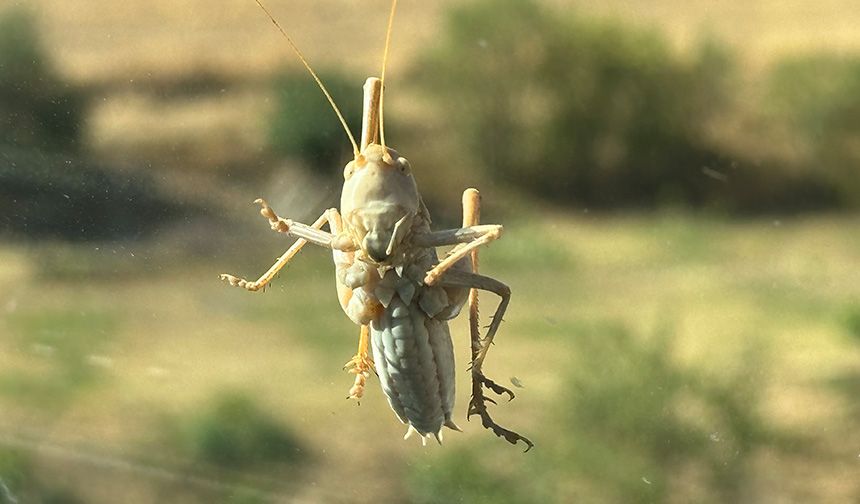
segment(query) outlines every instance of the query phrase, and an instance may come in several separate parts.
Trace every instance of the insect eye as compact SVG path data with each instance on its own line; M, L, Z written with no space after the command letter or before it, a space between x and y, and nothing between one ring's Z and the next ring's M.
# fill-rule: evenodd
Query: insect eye
M398 169L402 174L407 174L411 172L411 167L409 162L405 157L400 157L397 159Z
M344 178L345 180L349 180L352 176L354 172L355 168L353 162L349 162L346 166L344 170Z

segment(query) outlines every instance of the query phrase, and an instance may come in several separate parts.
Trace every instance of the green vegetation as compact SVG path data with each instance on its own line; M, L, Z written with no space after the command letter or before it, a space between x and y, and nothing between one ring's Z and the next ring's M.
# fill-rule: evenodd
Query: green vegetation
M667 502L672 498L700 502L742 502L760 482L753 463L758 455L767 451L777 455L780 448L799 444L802 438L779 434L757 410L762 388L756 377L765 372L757 352L749 353L719 376L707 376L696 370L687 369L673 362L676 338L664 330L643 341L622 327L599 327L576 333L575 345L577 349L568 386L569 396L561 412L571 429L569 445L561 448L561 460L566 461L589 500L609 502Z
M17 353L27 364L20 367L0 370L0 394L12 397L16 402L29 403L47 410L68 406L78 393L97 383L101 375L99 364L108 345L113 339L117 330L117 319L112 313L99 311L42 310L38 312L18 313L5 317L8 337L16 342Z
M305 461L307 457L299 440L253 401L248 395L236 393L222 393L199 413L191 415L182 429L180 445L184 447L194 459L216 466L233 469L240 469L265 463L275 462L293 464Z
M448 433L443 448L420 449L401 440L402 429L385 404L373 377L361 407L343 400L351 380L339 368L355 349L355 329L337 308L326 253L307 251L269 292L252 294L220 286L214 274L223 268L209 259L186 270L170 268L139 277L104 278L94 282L45 279L21 286L14 295L28 311L4 316L15 340L0 339L3 375L47 379L57 371L32 367L45 361L25 350L41 335L61 347L61 329L92 351L104 351L106 342L120 359L100 386L72 396L97 431L115 432L121 445L145 438L161 440L153 450L200 463L195 472L224 476L258 489L254 477L298 478L338 492L347 487L368 497L354 500L441 502L455 499L512 502L587 500L593 502L673 502L674 496L695 502L754 502L756 494L813 502L854 499L860 489L850 484L838 491L831 485L853 471L854 457L842 452L856 417L856 365L860 350L851 334L853 306L844 299L856 299L858 243L843 231L857 220L845 217L739 223L671 215L658 218L550 219L510 226L507 236L482 254L483 271L512 285L515 298L488 362L491 377L504 381L515 375L523 385L516 400L492 408L498 421L533 437L537 448L526 456L463 419L464 396L459 397L456 418L467 434ZM527 231L555 237L533 257L538 264L516 263ZM6 391L6 415L35 415L44 406ZM49 309L51 300L80 295L84 288L88 316ZM124 410L136 403L167 422L136 421ZM452 329L459 357L465 350L465 328L457 322ZM804 476L774 487L795 467L804 467ZM78 434L79 424L61 425L55 431ZM493 308L493 296L483 296L485 315ZM400 481L407 485L388 494L381 490ZM99 339L115 332L121 319L122 338ZM85 351L62 346L63 353L81 356ZM332 473L343 474L344 482L329 480ZM149 376L150 365L166 369ZM263 489L277 486L265 479Z
M853 368L828 379L826 384L843 396L845 402L844 423L849 431L853 431L857 419L860 414L860 396L858 392L860 388L860 368ZM845 311L843 319L844 327L850 338L854 348L860 349L860 305L852 304Z
M499 465L497 459L480 455L486 447L463 449L456 454L440 456L430 467L416 466L411 475L411 490L416 503L449 502L456 496L466 496L465 501L508 503L531 502L658 502L746 502L768 478L757 470L756 461L764 452L773 457L801 451L805 442L803 435L780 432L756 409L761 400L761 351L750 352L728 372L714 376L674 363L677 338L664 330L649 338L636 337L618 324L597 324L564 330L575 350L570 357L564 391L552 413L560 429L517 468Z
M295 157L302 160L309 169L321 174L339 176L341 168L352 155L352 148L339 121L314 80L305 72L285 72L276 77L274 83L276 103L271 120L269 132L270 147L275 153ZM321 78L343 114L347 123L353 131L361 125L361 79L332 72L319 72Z
M769 79L771 104L776 121L789 124L798 144L799 162L806 171L816 173L837 193L840 200L855 207L860 203L860 179L857 175L860 164L860 149L857 145L857 139L860 134L860 58L823 54L814 56L798 57L779 62Z
M34 17L29 11L17 7L0 13L0 145L27 146L49 151L62 150L77 150L84 110L83 96L80 91L63 82L54 71L47 53L40 40Z
M737 212L814 209L857 205L860 190L853 175L860 165L852 139L857 138L857 62L835 58L790 61L776 68L765 102L774 102L779 113L772 116L759 109L745 110L740 103L753 100L739 82L736 57L716 40L704 39L686 55L672 49L659 33L616 22L553 10L531 0L481 1L454 8L438 45L429 50L413 79L459 134L447 158L461 159L468 152L485 178L501 179L508 185L565 205L610 208L681 206ZM793 158L794 143L762 149L785 124L787 115L808 154L801 159ZM747 131L731 133L744 140L726 139L724 123L756 124Z
M267 504L269 501L254 492L245 490L246 491L239 491L229 496L227 500L227 504Z
M82 500L66 489L55 486L54 482L47 484L43 481L33 463L27 455L17 450L0 448L0 504L13 504L27 502L33 502L43 504L83 504Z
M411 502L415 504L440 504L458 502L478 504L548 502L546 489L541 487L542 479L532 471L527 471L527 477L517 469L504 471L494 465L485 457L481 456L481 450L474 448L454 448L435 457L433 463L418 463L411 469L408 482ZM524 486L520 481L537 477L539 478Z
M613 22L593 20L549 11L528 0L482 1L459 8L450 14L445 35L417 76L455 124L455 130L466 132L462 149L476 153L481 169L536 193L569 204L608 206L651 206L668 201L698 205L711 198L716 182L701 175L703 166L719 169L722 163L716 145L707 135L707 128L727 108L732 89L731 57L715 44L705 44L689 62L674 54L657 33L631 29ZM535 167L540 167L540 175L535 177Z
M391 413L373 375L360 406L344 399L353 379L340 368L354 351L358 330L338 308L330 250L305 250L265 292L253 294L225 286L216 275L225 271L253 276L264 270L288 243L255 214L250 200L275 190L273 158L282 156L335 181L351 149L332 111L305 72L266 75L267 57L233 67L208 54L198 70L175 53L166 72L151 51L146 68L119 67L119 78L81 70L73 87L52 63L33 15L17 9L0 11L0 232L0 500L43 502L171 502L456 502L855 502L860 494L857 461L860 372L860 244L857 217L846 213L789 215L802 209L858 209L860 63L854 56L806 55L756 67L712 38L676 48L658 31L525 0L481 0L455 6L430 46L420 43L421 57L403 57L417 66L392 96L389 123L411 158L429 203L448 201L473 182L488 194L483 220L505 224L505 237L481 250L482 271L512 286L513 300L486 366L489 377L516 386L517 400L491 407L497 421L534 439L537 448L525 455L466 419L468 334L463 318L452 323L459 383L455 419L466 432L446 434L444 447L417 448ZM361 79L333 72L321 73L352 127L357 129ZM152 106L172 119L159 141L146 143L160 118L126 138ZM219 128L233 120L267 127L208 151L224 137ZM187 33L228 43L244 28L218 22ZM439 228L458 221L459 204L431 209ZM495 296L481 294L483 325L495 306ZM185 169L186 159L198 166L218 166L218 175ZM115 144L99 145L98 134L112 129ZM137 157L140 151L166 163L161 169ZM33 439L39 448L18 448L17 439ZM114 26L133 42L134 29ZM194 204L205 193L205 215ZM257 116L271 100L271 117Z
M140 171L128 170L122 171L102 165L87 158L80 140L87 102L84 90L73 87L58 76L42 44L33 15L26 10L17 8L0 11L0 154L0 233L12 233L30 238L49 236L76 241L138 236L179 213L180 204L166 198L148 175Z
M860 342L860 306L857 305L853 305L846 309L844 317L844 322L847 332L859 342Z

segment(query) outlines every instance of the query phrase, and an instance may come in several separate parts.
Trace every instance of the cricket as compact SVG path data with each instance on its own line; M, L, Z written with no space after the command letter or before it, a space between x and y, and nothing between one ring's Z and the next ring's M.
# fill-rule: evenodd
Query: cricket
M449 324L468 303L471 351L471 395L466 417L479 416L483 427L512 444L525 443L527 452L535 445L528 438L495 423L488 410L488 403L498 404L487 392L513 400L514 392L484 376L483 365L510 301L511 289L498 280L478 273L478 250L502 235L502 225L480 225L480 193L474 188L464 190L462 203L463 219L461 228L432 231L430 214L421 197L409 161L387 145L384 130L384 108L385 72L397 2L392 2L387 26L380 78L370 77L365 81L360 144L356 142L334 100L293 40L260 0L254 0L281 33L327 99L344 128L353 149L354 158L344 167L340 209L330 208L309 225L279 216L263 199L255 200L273 230L297 239L256 282L224 273L219 277L231 285L251 291L261 291L308 242L331 250L335 269L337 295L341 307L350 320L360 327L357 353L345 366L355 377L348 398L362 399L371 372L375 372L392 411L407 427L405 439L417 433L424 445L432 437L442 444L442 427L462 431L452 418L455 398L455 361ZM478 313L478 290L484 290L499 296L499 303L482 337ZM437 247L453 247L440 261Z

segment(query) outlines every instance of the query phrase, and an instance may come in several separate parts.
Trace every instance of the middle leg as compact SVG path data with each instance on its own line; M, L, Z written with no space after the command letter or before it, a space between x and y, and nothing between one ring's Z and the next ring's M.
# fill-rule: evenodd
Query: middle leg
M374 363L369 354L369 325L361 325L358 349L356 355L345 364L344 369L348 369L349 373L356 374L354 385L350 388L348 399L360 400L363 395L367 377L370 375L370 371L374 370Z

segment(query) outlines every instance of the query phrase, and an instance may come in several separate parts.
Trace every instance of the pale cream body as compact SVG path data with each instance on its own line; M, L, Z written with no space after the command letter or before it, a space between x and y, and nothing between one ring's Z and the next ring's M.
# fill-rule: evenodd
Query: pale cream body
M361 158L347 165L341 203L340 240L351 240L358 248L353 252L334 251L338 292L343 310L354 323L370 326L373 357L382 388L397 416L422 436L438 436L443 425L456 428L451 419L454 404L455 370L453 348L447 322L459 313L468 295L468 289L425 285L425 274L439 261L434 248L411 247L409 237L430 232L430 217L419 196L407 162L394 151L372 144L364 150ZM468 263L464 261L457 268L469 269Z

